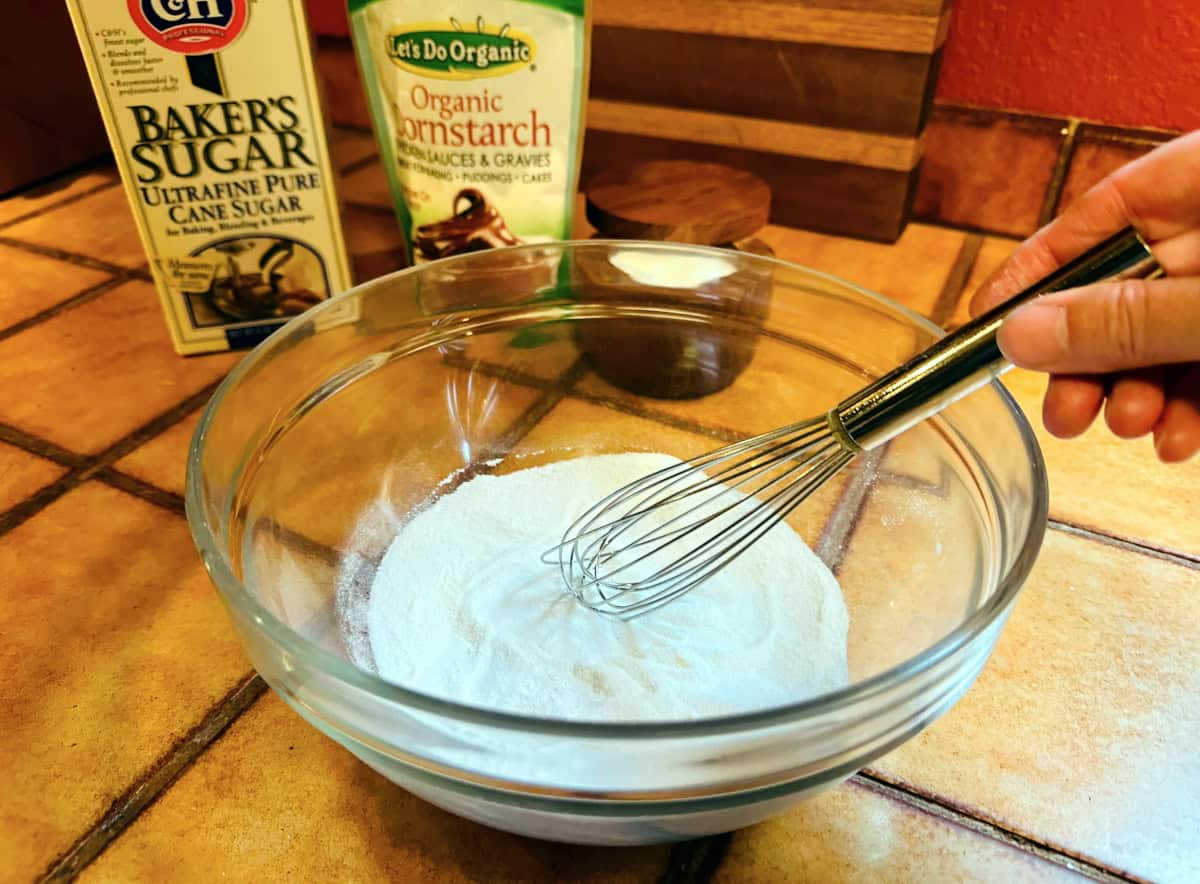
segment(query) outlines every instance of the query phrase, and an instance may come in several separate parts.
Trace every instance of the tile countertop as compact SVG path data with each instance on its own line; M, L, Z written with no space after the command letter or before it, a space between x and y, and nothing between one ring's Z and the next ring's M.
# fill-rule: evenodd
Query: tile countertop
M720 882L934 880L1200 879L1200 470L1195 464L1169 469L1156 464L1147 440L1121 444L1097 428L1072 443L1041 437L1052 481L1051 525L1042 554L988 667L967 697L929 730L832 791L753 829L667 848L588 849L535 842L485 829L431 808L380 778L291 713L253 674L199 563L182 516L183 457L200 408L238 354L182 359L172 353L124 198L110 169L98 167L0 203L0 571L3 575L0 760L9 784L0 803L0 879L175 880L631 881ZM968 294L1016 241L918 222L890 247L772 227L764 235L781 257L853 278L948 326L963 321ZM338 131L352 249L360 274L388 270L398 239L369 136ZM1036 426L1043 380L1015 371L1005 381ZM568 398L563 408L598 407Z

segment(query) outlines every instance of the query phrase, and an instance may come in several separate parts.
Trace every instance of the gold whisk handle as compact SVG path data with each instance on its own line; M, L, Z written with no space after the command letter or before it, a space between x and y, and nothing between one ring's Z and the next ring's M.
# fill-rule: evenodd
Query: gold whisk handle
M1163 274L1147 244L1133 228L1126 228L949 335L837 406L829 415L830 427L847 448L862 450L874 448L1001 375L1012 367L1003 356L995 339L1005 318L1019 306L1041 295L1099 282L1130 278L1153 278Z

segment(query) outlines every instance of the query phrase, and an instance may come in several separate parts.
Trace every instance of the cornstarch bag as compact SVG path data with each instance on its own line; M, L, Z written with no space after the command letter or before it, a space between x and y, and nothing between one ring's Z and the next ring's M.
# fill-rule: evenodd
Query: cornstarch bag
M427 0L349 0L353 37L399 222L404 232L410 262L493 248L566 239L570 234L579 164L588 67L590 15L585 0L481 0L432 3Z

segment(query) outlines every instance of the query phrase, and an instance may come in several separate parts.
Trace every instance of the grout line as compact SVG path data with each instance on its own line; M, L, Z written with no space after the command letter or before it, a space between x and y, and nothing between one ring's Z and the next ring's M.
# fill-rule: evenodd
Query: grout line
M527 374L521 371L482 360L468 361L464 359L451 357L448 364L474 371L499 380L548 392L561 391L568 398L602 406L628 415L650 420L659 424L726 443L741 441L752 435L725 428L707 425L617 397L580 391L573 388L587 370L586 363L579 365L580 377L574 379L568 387L564 386L563 378L556 381Z
M206 404L224 378L212 382L134 430L98 454L95 462L88 471L88 477L125 456L148 441L158 436Z
M1081 121L1080 126L1082 139L1091 142L1102 142L1135 148L1154 148L1185 133L1179 131L1145 128L1136 128L1117 126L1097 122Z
M876 476L876 480L889 485L894 485L908 490L934 494L944 498L947 492L946 482L937 483L907 474L881 468Z
M95 473L94 478L106 484L179 515L185 515L185 500L181 495L164 489L112 467L106 467Z
M948 319L952 316L960 301L983 244L983 236L976 233L969 233L965 237L941 290L931 309L929 318L936 325L943 327Z
M851 782L863 789L913 808L937 819L1006 845L1022 852L1098 881L1111 882L1137 881L1141 880L1124 872L1111 868L1096 860L1075 854L1014 831L992 820L980 817L948 802L945 798L924 792L889 780L877 773L865 770L853 775Z
M144 280L152 280L146 265L136 268L131 268L118 265L81 254L0 235L0 245L2 245L66 262L113 274L130 274Z
M126 271L101 282L69 298L0 330L0 341L16 335L32 327L91 301L119 286L133 279L139 278L131 271Z
M569 395L573 398L621 412L625 414L649 420L662 425L694 434L704 436L726 444L737 442L750 438L752 434L739 432L726 428L707 425L649 407L615 397L578 391L572 391Z
M374 135L374 129L369 125L365 125L354 123L344 122L334 123L332 128L357 134Z
M367 213L384 216L391 218L395 218L395 211L393 207L350 200L343 200L344 206L350 209Z
M1060 127L1069 122L1068 118L1058 115L1048 115L1032 112L974 105L950 101L936 101L930 111L944 118L977 121L987 121L1001 119L1014 123L1042 129ZM1078 123L1088 141L1102 140L1115 142L1130 146L1157 146L1183 134L1184 130L1171 130L1148 127L1133 127L1109 124L1098 121L1080 119Z
M1048 527L1059 532L1120 549L1124 551L1147 556L1192 570L1200 570L1200 555L1166 549L1143 542L1122 537L1051 517L1048 521Z
M346 176L358 171L380 161L379 154L374 152L366 156L358 159L346 164L339 169L339 176Z
M64 854L52 863L42 882L72 880L117 838L200 757L221 734L268 689L259 675L252 673L211 709L200 723L181 741L173 747L139 780ZM557 389L547 391L517 418L495 447L489 450L489 457L504 456L560 401L586 371L581 359L563 374ZM97 478L173 511L179 511L184 502L178 495L111 468L96 471ZM475 474L492 471L480 458ZM298 535L294 535L310 545L321 546ZM700 879L678 878L679 884Z
M102 476L112 464L146 442L166 431L205 403L220 382L216 381L151 419L99 453L90 457L78 455L13 428L0 425L0 441L6 441L57 462L72 466L71 471L24 501L0 514L0 536L6 534L34 516L65 494L87 481L98 477L110 484L127 491L142 484L149 488L146 499L172 508L161 495L171 494L118 471Z
M1068 120L1054 169L1046 190L1038 218L1039 229L1049 223L1054 217L1062 197L1064 187L1074 156L1077 144L1077 137L1080 124L1079 120L1073 118Z
M252 673L241 679L237 685L210 709L190 731L155 762L124 794L117 798L103 815L65 852L52 862L39 881L52 882L72 880L93 861L192 765L201 754L247 709L268 689L260 675Z
M1019 241L1023 240L1037 231L1033 230L1026 233L991 228L954 221L934 216L918 217L914 216L913 221L922 225L935 228L972 234L977 234L987 237L995 237Z
M952 121L985 122L1001 120L1027 128L1042 130L1061 127L1066 121L1066 117L1036 114L1021 111L952 102L935 102L930 114Z
M878 451L860 461L859 468L842 489L830 515L826 520L814 549L819 558L828 565L835 576L839 576L847 546L857 530L867 503L867 497L880 473L880 466L890 443L886 443Z
M0 441L5 442L28 452L68 467L81 467L89 461L87 457L77 454L51 442L47 441L5 424L0 424Z
M658 884L705 884L710 880L721 864L732 841L734 833L721 834L706 836L677 844L671 850L666 871L658 880Z
M562 389L562 377L566 376L565 370L558 380L540 377L511 367L476 359L469 359L458 353L449 353L444 356L445 364L453 368L479 373L494 379L536 389L545 392L551 392Z
M0 538L21 525L82 483L83 468L75 468L16 505L0 513Z
M552 389L546 391L515 419L509 429L481 454L465 472L465 480L476 475L493 472L499 465L489 466L487 462L499 458L506 458L520 442L527 435L566 397L587 371L585 361L581 358L575 361L559 378Z
M696 435L702 436L727 444L750 438L753 434L701 423L615 396L577 390L573 388L564 391L565 397L603 407ZM559 383L481 360L471 363L461 362L461 367L466 367L496 379L542 390L561 389Z
M87 198L100 192L120 185L119 179L114 179L97 185L73 195L67 196L60 200L50 203L39 208L0 223L0 230L6 229L17 224L39 217ZM88 170L84 169L79 173L82 174Z

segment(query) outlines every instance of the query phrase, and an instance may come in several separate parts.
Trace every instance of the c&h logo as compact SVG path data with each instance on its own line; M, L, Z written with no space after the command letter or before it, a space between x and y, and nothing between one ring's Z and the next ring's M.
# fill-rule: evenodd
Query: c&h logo
M188 55L214 53L230 45L243 31L248 17L248 0L127 0L129 14L136 25L152 42L168 50Z

